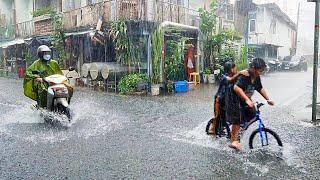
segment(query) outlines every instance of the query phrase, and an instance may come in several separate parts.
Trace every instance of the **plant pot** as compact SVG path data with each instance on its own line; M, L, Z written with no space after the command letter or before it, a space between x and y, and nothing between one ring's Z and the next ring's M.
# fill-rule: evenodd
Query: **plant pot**
M156 85L151 85L151 94L154 96L156 96L160 94L160 85L158 84L154 84Z
M204 84L208 83L208 74L203 74L203 83L206 83Z
M215 75L214 74L210 74L209 76L208 74L208 80L209 84L214 84L215 82Z

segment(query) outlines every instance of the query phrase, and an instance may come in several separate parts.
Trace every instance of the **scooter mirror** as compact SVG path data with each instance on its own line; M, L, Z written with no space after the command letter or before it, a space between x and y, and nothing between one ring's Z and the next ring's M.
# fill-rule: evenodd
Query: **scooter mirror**
M69 71L74 71L76 69L73 67L69 67Z

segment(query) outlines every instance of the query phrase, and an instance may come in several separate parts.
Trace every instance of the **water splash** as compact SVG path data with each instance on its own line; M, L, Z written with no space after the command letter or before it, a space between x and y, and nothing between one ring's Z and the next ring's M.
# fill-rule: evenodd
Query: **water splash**
M212 148L224 154L226 154L230 157L233 157L241 162L245 165L244 169L247 174L253 174L257 176L262 176L269 173L273 166L278 165L277 163L282 163L283 166L287 166L298 169L302 173L306 173L304 166L295 152L295 147L285 142L284 147L266 147L250 150L248 146L248 141L250 134L255 127L251 127L244 133L242 137L241 142L243 146L243 151L239 153L228 147L229 143L229 139L225 138L217 138L207 135L204 130L207 123L208 122L204 122L192 130L188 130L177 132L173 132L169 135L162 135L177 141L203 147ZM256 172L251 172L253 168Z
M2 103L2 107L10 109L0 116L0 133L4 133L14 137L16 139L22 140L35 143L53 143L65 141L74 138L85 138L85 139L96 136L105 134L122 128L125 118L114 111L111 110L107 111L99 104L94 102L88 98L84 98L79 102L70 105L73 116L73 120L69 123L65 116L60 116L55 113L42 110L38 110L31 105L26 103L22 104ZM52 119L60 124L55 123L51 124L44 122L44 117Z

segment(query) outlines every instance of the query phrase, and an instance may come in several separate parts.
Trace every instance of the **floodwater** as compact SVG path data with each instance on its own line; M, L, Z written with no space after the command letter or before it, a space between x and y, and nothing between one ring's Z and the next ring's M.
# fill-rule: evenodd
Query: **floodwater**
M243 152L237 152L228 147L229 141L224 138L217 139L205 134L205 127L207 122L213 114L213 96L217 88L212 85L205 85L186 93L168 96L148 97L123 96L92 91L85 89L77 89L71 104L71 108L74 114L73 122L66 128L60 128L44 123L37 110L32 107L33 102L22 95L22 81L12 79L0 78L0 147L3 151L0 156L0 177L6 179L25 178L29 179L42 178L67 178L76 179L80 178L111 179L127 178L132 179L253 179L261 178L266 179L316 179L319 175L320 161L319 147L320 129L310 123L310 108L306 107L311 103L312 72L292 72L288 73L273 73L263 77L263 84L277 104L275 107L263 106L262 111L262 117L266 126L275 131L281 138L284 144L283 148L267 148L248 150L248 139L252 131L257 128L256 123L245 132L241 141L244 147ZM259 100L257 93L255 99Z

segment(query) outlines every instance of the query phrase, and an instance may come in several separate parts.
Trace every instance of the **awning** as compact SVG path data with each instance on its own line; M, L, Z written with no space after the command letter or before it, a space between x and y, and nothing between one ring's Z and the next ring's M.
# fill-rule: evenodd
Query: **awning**
M6 48L13 45L19 44L23 44L26 42L22 39L15 39L15 40L3 42L1 43L0 41L0 48Z
M251 48L262 48L262 45L260 44L248 44L248 47Z
M39 37L27 38L29 39L24 39L26 44L30 47L34 46L36 47L41 45L45 45L50 46L50 40L49 38L51 37L47 36L37 36Z
M94 32L94 30L85 30L87 31L73 32L65 33L65 36L69 36L73 35L74 36L87 34L91 32Z
M273 44L264 43L261 45L268 46L272 46L277 48L282 47L284 46Z
M266 46L277 47L275 48L283 47L283 46L272 44L263 43L261 44L249 44L247 45L251 48L262 48Z

